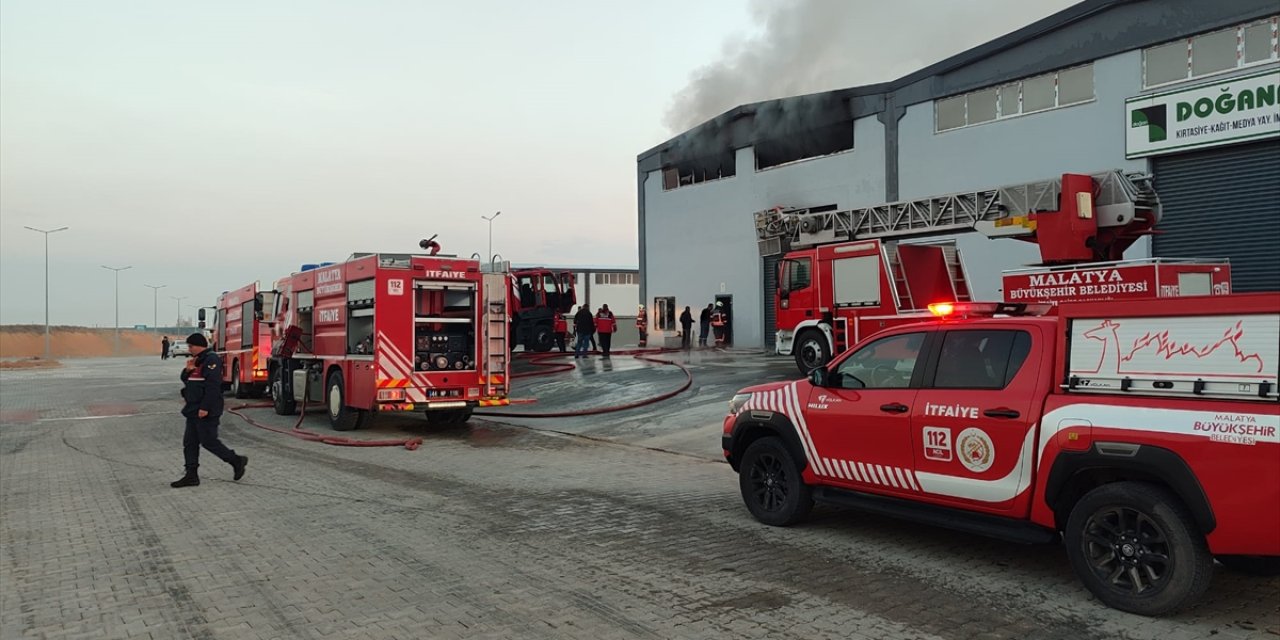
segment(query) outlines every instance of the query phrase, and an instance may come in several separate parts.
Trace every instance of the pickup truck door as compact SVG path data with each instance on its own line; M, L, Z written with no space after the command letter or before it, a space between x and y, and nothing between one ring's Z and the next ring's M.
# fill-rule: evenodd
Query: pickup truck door
M913 408L915 475L928 500L968 509L1006 515L1025 514L1029 506L1028 489L1032 482L1035 424L1045 389L1040 389L1040 356L1047 344L1037 326L986 324L972 329L952 328L938 333L922 387Z
M827 386L812 387L802 409L818 460L809 467L824 483L847 486L880 493L913 494L919 492L909 474L912 463L911 418L918 391L918 381L923 373L922 355L931 331L925 330L886 336L862 346L831 366Z

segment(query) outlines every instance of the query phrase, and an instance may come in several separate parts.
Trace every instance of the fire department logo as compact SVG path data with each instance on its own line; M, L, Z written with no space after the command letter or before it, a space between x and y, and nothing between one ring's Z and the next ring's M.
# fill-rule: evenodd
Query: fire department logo
M970 471L976 473L982 473L990 468L994 459L994 446L988 435L982 430L975 428L967 428L960 433L956 440L956 454L962 464Z

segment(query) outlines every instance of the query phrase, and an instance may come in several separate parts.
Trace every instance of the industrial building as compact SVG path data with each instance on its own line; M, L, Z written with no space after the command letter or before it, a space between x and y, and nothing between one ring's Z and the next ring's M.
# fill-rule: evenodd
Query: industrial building
M757 245L752 213L775 206L849 208L1113 169L1151 173L1164 210L1159 234L1131 248L1126 257L1229 258L1235 291L1280 290L1280 76L1280 13L1274 0L1087 0L1021 29L902 78L877 84L739 106L638 156L640 291L658 331L671 331L668 309L698 308L718 297L732 304L735 347L773 346L772 290L777 256L763 256ZM1000 272L1037 261L1034 245L967 234L955 237L976 299L999 299Z

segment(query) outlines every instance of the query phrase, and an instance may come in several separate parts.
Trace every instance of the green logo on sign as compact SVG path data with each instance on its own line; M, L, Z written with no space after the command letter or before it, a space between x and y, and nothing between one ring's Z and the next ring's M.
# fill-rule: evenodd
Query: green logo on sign
M1167 111L1165 105L1154 105L1136 109L1131 112L1131 128L1147 127L1148 131L1148 141L1152 143L1167 140Z

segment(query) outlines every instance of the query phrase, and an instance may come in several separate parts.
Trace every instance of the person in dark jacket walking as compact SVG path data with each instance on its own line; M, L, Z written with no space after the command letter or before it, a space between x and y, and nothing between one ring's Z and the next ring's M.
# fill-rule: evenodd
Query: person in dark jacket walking
M682 348L687 349L691 349L691 335L693 323L693 319L690 307L686 306L681 315L679 320L682 327Z
M594 318L588 308L584 305L579 308L574 318L574 325L577 338L575 348L575 358L586 357L588 352L588 348L592 341L592 337L595 329Z
M161 349L162 349L161 355L161 359L164 360L169 358L170 344L169 340L167 336L163 336L162 341Z
M711 318L713 306L710 302L701 312L699 320L700 328L698 342L698 346L707 346L708 342L708 337L711 331Z
M199 451L201 446L233 467L233 480L239 480L243 477L248 460L247 456L239 455L224 445L218 438L218 428L223 409L222 370L223 364L217 354L208 349L208 342L203 334L193 333L185 339L193 357L189 359L180 377L184 384L182 395L185 403L181 413L186 419L186 427L183 440L185 475L170 485L175 488L198 486L200 482L197 471L199 464Z

